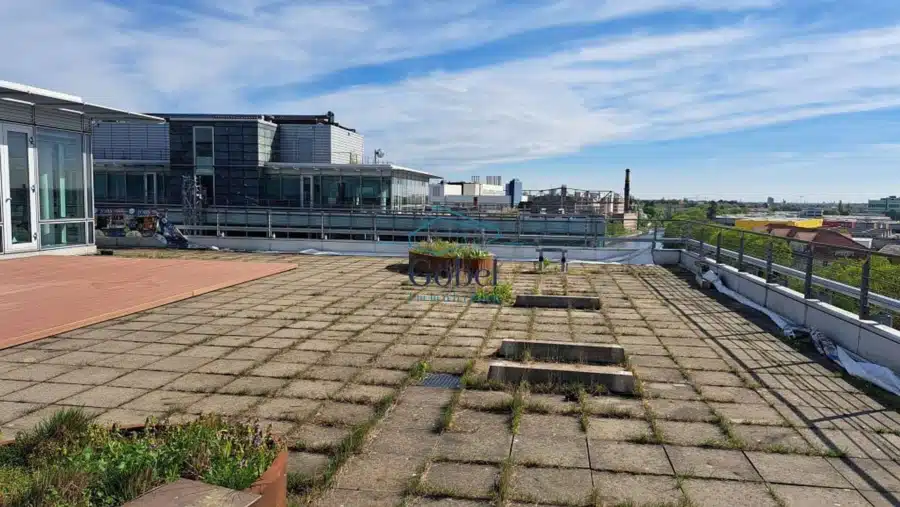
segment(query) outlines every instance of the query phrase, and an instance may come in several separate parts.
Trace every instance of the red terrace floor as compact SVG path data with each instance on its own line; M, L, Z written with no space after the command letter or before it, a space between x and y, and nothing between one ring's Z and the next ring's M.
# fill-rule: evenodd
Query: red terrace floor
M215 290L293 269L295 264L163 259L141 259L98 256L80 257L39 256L0 261L0 349L28 342L106 320L170 303Z

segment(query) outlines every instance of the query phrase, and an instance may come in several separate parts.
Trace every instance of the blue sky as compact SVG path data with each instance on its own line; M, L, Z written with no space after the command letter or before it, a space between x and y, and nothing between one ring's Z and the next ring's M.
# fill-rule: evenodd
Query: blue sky
M621 189L623 168L632 168L634 191L639 198L672 197L854 201L900 193L900 2L885 0L455 0L154 0L32 0L0 3L0 30L6 41L21 40L15 56L0 60L0 78L75 94L91 101L141 111L311 114L334 110L338 121L364 133L368 152L381 147L390 161L454 178L490 175L522 178L525 187L537 189L566 184L574 188Z

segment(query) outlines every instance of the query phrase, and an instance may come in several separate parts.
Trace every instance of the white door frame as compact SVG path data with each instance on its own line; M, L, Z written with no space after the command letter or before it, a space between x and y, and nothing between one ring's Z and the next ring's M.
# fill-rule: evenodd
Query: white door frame
M7 253L34 251L39 248L38 233L38 188L36 160L36 149L34 143L34 132L32 128L13 124L2 124L2 138L0 140L0 186L2 201L3 231L3 250ZM9 132L25 134L27 138L28 168L28 177L29 181L27 191L30 211L31 241L25 242L13 243L12 230L10 173L8 143Z

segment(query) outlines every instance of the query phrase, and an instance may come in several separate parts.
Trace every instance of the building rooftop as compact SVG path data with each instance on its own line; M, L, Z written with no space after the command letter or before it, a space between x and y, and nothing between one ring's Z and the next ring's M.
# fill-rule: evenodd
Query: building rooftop
M62 406L82 405L104 423L140 423L149 415L173 414L182 420L207 412L256 417L283 435L291 450L291 470L315 484L331 458L340 466L339 474L313 505L425 505L444 497L460 498L459 505L485 505L497 501L573 506L597 499L607 503L721 505L723 498L736 505L898 505L900 486L900 418L895 400L850 380L810 351L777 337L768 321L728 300L719 300L695 288L678 272L654 266L597 265L573 267L569 273L533 273L531 265L506 264L502 275L518 293L597 294L603 303L600 311L529 309L410 298L413 287L394 267L395 259L183 251L136 251L116 255L296 263L296 269L0 351L0 427L8 437ZM641 396L592 395L572 397L525 386L507 392L484 381L487 361L505 337L621 344L629 355L631 368L642 383ZM467 377L463 390L419 386L415 375L427 366L431 373ZM358 436L366 437L352 457L338 450Z
M158 117L139 113L134 113L122 110L85 102L81 97L12 82L0 80L0 100L27 104L39 108L53 109L68 113L80 114L88 118L100 121L116 121L162 123L163 119Z
M265 166L278 169L289 169L293 168L302 169L315 169L329 171L339 171L344 172L358 170L380 170L405 172L434 179L440 178L440 176L423 171L390 163L370 164L353 164L341 163L337 164L281 162L267 162Z

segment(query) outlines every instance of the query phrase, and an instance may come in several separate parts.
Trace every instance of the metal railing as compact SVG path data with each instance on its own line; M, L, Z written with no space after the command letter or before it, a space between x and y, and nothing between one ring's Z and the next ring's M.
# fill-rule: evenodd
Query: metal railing
M741 271L756 274L768 282L782 285L798 291L807 299L821 300L858 315L863 320L874 320L896 328L900 322L900 257L837 242L809 241L707 223L675 220L657 223L655 235L664 245L678 245L686 250L734 267ZM661 228L665 228L663 236L658 236Z
M462 213L449 209L427 210L420 209L392 210L352 208L348 209L329 209L233 207L220 206L201 210L199 223L185 226L181 208L166 207L160 211L172 222L180 225L186 234L204 236L252 237L284 239L345 239L379 241L416 241L430 238L472 242L532 245L563 245L582 247L631 248L626 244L638 240L618 221L594 215L538 215L514 211L502 212L479 211ZM100 202L97 206L105 215L127 215L131 206L114 203Z
M115 160L122 161L140 161L169 162L170 154L169 150L163 149L127 149L105 148L93 148L92 152L94 160L98 162Z

